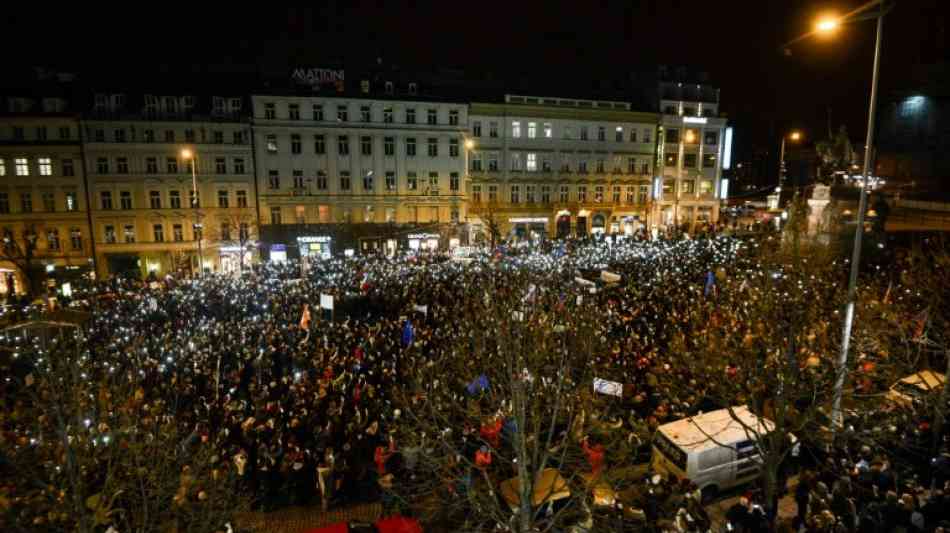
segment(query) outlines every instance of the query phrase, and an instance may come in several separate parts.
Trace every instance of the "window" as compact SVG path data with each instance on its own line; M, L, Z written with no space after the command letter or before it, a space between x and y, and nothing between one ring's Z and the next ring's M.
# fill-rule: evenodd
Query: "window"
M516 184L512 184L510 188L510 203L515 204L520 203L520 186Z
M383 123L393 123L394 119L394 116L392 107L385 107L383 110Z
M588 140L588 128L586 125L580 127L580 140L584 140L584 141Z
M541 202L544 204L548 204L551 202L550 185L541 185Z
M238 208L244 208L248 207L247 200L247 191L243 190L236 191L237 205Z
M47 157L42 157L37 160L38 161L39 173L42 176L48 176L52 175L52 168L51 159Z
M181 198L179 190L169 190L169 199L170 207L174 209L181 209Z
M674 185L672 181L673 180L665 179L662 185L662 195L667 196L673 194L674 190Z
M112 244L117 242L116 237L116 232L114 226L110 225L106 225L104 228L104 239L106 243Z
M649 175L650 173L650 166L649 162L643 162L641 166L641 174L645 175Z
M585 159L580 159L578 162L578 173L581 174L585 174L588 172L587 165L587 160Z
M321 134L317 135L314 135L314 153L320 155L325 154L326 147L325 144L325 136Z
M103 129L96 129L94 132L94 142L105 142L105 134ZM17 132L17 128L14 128L14 137L17 138L22 139L22 128L19 129L21 135L17 136L16 134Z
M40 126L36 128L36 136L37 140L42 141L46 141L48 136L48 132L46 126Z
M64 126L59 128L59 139L62 140L69 140L71 137L71 128L67 126Z
M598 140L601 141L605 141L606 137L605 132L606 132L606 128L602 126L598 126Z
M438 195L439 187L439 176L438 172L429 172L429 193L432 195Z
M348 122L348 108L344 105L337 105L337 122Z
M472 133L473 137L481 137L482 132L481 131L481 122L479 121L473 121L472 124Z
M297 134L291 134L291 154L300 154L302 151L301 135Z
M109 210L113 209L112 199L112 195L111 191L100 191L100 201L102 210Z
M6 163L4 159L0 158L0 176L6 176Z
M621 187L619 186L614 186L612 190L612 201L615 203L620 203L621 197Z
M32 194L29 192L20 192L21 208L21 212L26 213L30 213L33 211Z
M298 224L306 224L306 207L302 205L296 205L295 208L295 222Z
M372 170L368 171L363 171L363 190L371 193L374 189L374 175Z
M559 191L559 203L567 203L569 200L569 185L561 185Z
M278 225L282 223L281 210L281 206L271 206L270 211L271 224Z
M273 134L268 134L265 138L265 144L267 152L272 153L277 153L278 151L277 137Z
M408 93L411 95L416 95L418 91L418 87L417 83L412 82L408 84Z
M387 191L396 191L396 179L395 172L391 171L387 171L385 175L385 186Z
M604 173L605 171L605 163L604 159L598 159L596 163L596 172L599 173Z
M171 174L178 173L178 162L176 158L172 157L168 157L166 160L166 171Z
M218 208L229 208L229 192L226 190L218 190Z
M348 192L351 188L351 179L349 171L340 171L340 189Z
M349 155L349 144L347 136L338 136L338 155Z
M185 142L188 143L195 143L195 131L192 129L186 129L184 133L185 133Z
M450 188L449 186L450 191L457 192L459 191L460 182L459 181L459 173L455 172L451 172L450 175Z
M413 108L407 108L405 112L405 119L406 124L416 124L416 110Z
M697 168L697 154L693 153L684 154L683 166L686 168Z
M189 195L189 204L194 208L200 207L200 194L196 194L197 190L191 189L188 191Z
M528 153L526 157L526 170L530 172L537 171L537 153Z
M512 137L515 138L520 138L521 136L521 125L519 121L513 121L512 124Z
M438 157L438 138L428 138L427 143L427 152L429 157Z
M150 208L155 209L161 209L162 205L161 204L161 195L160 191L151 190L153 191L149 191L149 200Z
M395 150L395 137L384 137L384 156L394 156Z
M692 107L684 107L683 109L683 113L681 113L685 116L695 116L696 114L696 109Z
M536 187L532 184L528 184L530 185L526 185L526 202L534 204L535 200L535 191Z
M270 102L265 103L264 114L264 118L272 120L276 118L276 107L274 103Z
M586 186L580 185L577 188L577 201L580 202L586 202L587 199L586 194Z
M459 123L459 111L454 109L449 111L449 125L458 125Z
M459 157L459 143L458 139L453 138L449 140L449 157Z
M41 198L43 205L43 212L55 212L55 197L53 191L45 191L41 193Z
M515 171L519 171L523 170L523 166L522 162L521 153L517 152L513 152L510 154L511 164L511 170Z
M173 224L173 241L180 242L184 240L183 228L182 224Z
M324 114L323 105L319 104L313 104L312 108L313 120L316 121L324 121Z
M416 172L407 172L407 189L413 191L418 189L418 184Z
M363 122L371 122L371 112L369 106L361 106L360 111L360 120Z
M705 131L704 134L704 143L707 145L718 145L718 131Z
M60 248L60 244L58 230L56 228L47 230L47 237L48 249L51 250L58 251Z
M122 143L126 142L126 131L123 129L114 129L114 142L118 143Z
M288 105L288 118L291 120L300 120L300 111L299 104L293 103Z
M499 169L499 160L497 152L490 152L488 155L488 172L497 172Z
M699 183L699 193L702 195L709 195L713 193L713 182L709 180L701 180Z
M476 152L472 154L471 161L471 170L479 172L482 170L482 158L481 154Z
M15 174L18 176L29 176L29 167L27 158L14 158L15 170Z
M246 222L239 222L239 240L243 242L248 240L250 236L249 229L249 224Z
M132 210L132 200L131 191L120 191L120 208L123 210Z
M406 138L406 157L414 157L416 154L416 142L415 138Z
M598 203L600 203L604 201L604 187L599 185L595 186L594 201Z
M678 155L675 153L666 153L664 161L666 166L677 166L678 159Z
M533 122L528 122L527 133L528 138L532 139L536 138L537 132L537 123Z
M117 172L121 174L128 174L129 172L128 160L124 157L120 157L116 159L117 165Z
M365 156L372 155L372 138L369 136L362 136L360 139L361 154Z
M162 224L153 224L153 242L164 242L164 229Z
M489 125L489 137L492 138L497 138L498 136L498 123L496 122L490 122Z
M154 143L155 141L155 137L154 130L150 129L147 129L143 131L143 138L144 142L149 143Z
M677 114L676 107L671 105L668 105L664 107L664 114L673 115Z
M629 157L627 160L627 173L630 174L635 174L636 172L636 164L637 162L635 158Z
M438 121L437 120L437 110L435 109L428 109L427 112L427 124L432 125L436 125Z
M157 162L157 158L153 157L146 157L146 173L158 173Z
M715 168L716 166L717 156L714 154L704 154L703 159L703 168Z
M638 189L638 195L637 200L639 204L643 204L647 203L649 197L650 185L640 185Z
M481 194L481 185L472 185L472 199L473 203L481 203L482 199Z
M497 201L497 186L495 185L489 185L488 188L488 201L489 203L493 203Z
M80 228L70 228L70 241L72 250L82 250L83 248L82 234Z
M268 188L272 190L276 190L280 188L280 181L279 174L278 170L270 169L268 172Z
M667 143L679 143L679 130L675 128L671 128L666 130L666 134L665 141Z
M78 211L78 197L76 191L65 191L65 205L67 211Z
M245 143L245 136L243 131L234 131L232 134L232 143L236 145L241 145Z
M164 133L164 141L167 143L174 143L175 141L175 135L174 130L165 130Z
M218 174L226 174L227 171L226 166L226 159L222 157L218 157L220 158L215 158L215 172Z
M124 243L135 243L136 239L135 238L135 230L134 225L126 224L123 229L124 235Z
M615 141L618 142L622 142L624 138L623 132L623 128L621 126L617 126L615 130Z
M695 190L695 182L692 180L683 180L681 183L681 193L686 194L694 194Z
M234 168L234 174L245 174L245 166L243 158L235 158L233 162Z
M328 190L328 181L326 172L322 170L318 170L316 174L316 188L319 190Z
M651 141L652 134L652 130L648 129L644 129L643 132L643 140L642 142L646 143L650 143Z
M227 221L222 221L220 224L220 233L219 231L220 240L227 241L231 240L230 227L230 223Z

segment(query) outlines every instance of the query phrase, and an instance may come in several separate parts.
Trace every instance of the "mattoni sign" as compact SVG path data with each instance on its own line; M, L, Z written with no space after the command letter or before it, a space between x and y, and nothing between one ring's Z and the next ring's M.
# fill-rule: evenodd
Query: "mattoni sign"
M320 68L309 68L299 67L292 71L291 78L298 84L311 86L315 90L325 85L335 85L338 91L343 91L344 75L344 70Z

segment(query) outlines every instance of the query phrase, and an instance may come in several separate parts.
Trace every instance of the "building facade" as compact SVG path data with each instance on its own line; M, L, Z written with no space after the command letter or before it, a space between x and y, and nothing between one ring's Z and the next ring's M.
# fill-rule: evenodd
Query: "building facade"
M0 236L3 240L0 252L0 294L25 292L32 279L34 293L40 289L36 285L41 278L58 278L65 280L91 271L92 245L90 237L78 115L65 112L66 102L59 98L15 98L7 98L5 112L0 117Z
M252 97L254 139L262 229L275 243L278 254L287 246L296 247L301 254L330 252L348 248L394 251L402 240L411 248L437 241L441 247L457 235L452 230L465 221L466 207L464 192L468 110L466 104L426 101L315 96L309 97L256 95Z
M240 268L242 255L248 260L257 235L257 215L250 128L242 114L247 105L242 97L212 97L205 102L193 96L167 96L145 95L131 104L123 94L96 94L94 107L83 122L86 172L89 177L93 227L100 275L134 272L146 275L150 272L197 271L199 247L202 258L200 263L206 271L232 271Z
M470 132L471 140L469 198L470 221L476 233L497 232L502 237L527 238L581 236L591 233L632 233L649 222L651 204L651 189L655 167L659 114L630 111L630 103L511 95L506 95L503 104L471 104Z
M691 229L698 225L716 223L719 216L719 201L727 195L727 187L722 180L723 162L730 158L731 142L725 119L718 116L718 90L702 85L678 83L662 83L661 90L662 127L657 152L657 165L663 169L658 174L655 186L655 221L660 228L675 226Z

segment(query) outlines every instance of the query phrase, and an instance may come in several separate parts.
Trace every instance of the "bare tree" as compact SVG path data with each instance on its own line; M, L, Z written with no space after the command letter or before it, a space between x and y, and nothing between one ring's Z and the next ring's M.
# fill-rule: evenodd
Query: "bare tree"
M239 248L239 269L243 273L245 265L245 254L249 245L255 241L255 237L258 232L256 217L249 213L232 211L218 217L220 224L218 228L216 228L214 236L216 240L223 244Z
M25 227L19 239L11 228L2 228L2 247L0 247L0 258L10 261L22 275L25 281L27 296L31 298L39 292L43 274L42 270L35 260L37 250L38 234L34 225L30 224Z

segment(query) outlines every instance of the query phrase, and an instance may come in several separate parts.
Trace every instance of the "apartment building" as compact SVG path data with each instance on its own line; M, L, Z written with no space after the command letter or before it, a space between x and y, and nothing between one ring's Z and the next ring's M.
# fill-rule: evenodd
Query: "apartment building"
M288 96L256 95L252 96L254 139L262 229L272 245L271 257L283 257L289 247L302 255L335 253L347 249L391 251L401 247L446 246L450 240L459 238L459 225L466 220L465 186L466 132L468 128L468 108L465 104L396 97L372 98L367 94L353 97L333 96Z
M729 158L731 147L731 131L727 127L727 120L718 116L719 91L706 85L664 81L661 85L661 99L662 125L657 154L658 161L662 163L655 186L656 196L656 220L660 227L677 226L688 229L718 221L720 199L725 198L728 191L722 180L723 161Z
M86 171L89 177L92 223L100 275L136 272L141 274L183 271L197 272L199 263L205 271L234 271L251 259L258 230L250 128L245 117L247 104L241 96L147 95L135 95L95 93L93 106L83 123Z
M470 111L470 134L472 148L469 159L470 180L468 192L470 220L475 233L485 234L490 226L498 227L503 237L527 238L581 236L593 233L614 233L631 234L649 222L659 120L659 114L632 111L630 103L532 96L505 95L503 103L472 103Z
M32 280L34 293L39 291L38 282L45 277L69 280L92 270L92 243L90 238L78 115L67 111L67 102L61 98L17 97L7 97L0 119L0 236L3 240L0 252L0 294L25 292Z

